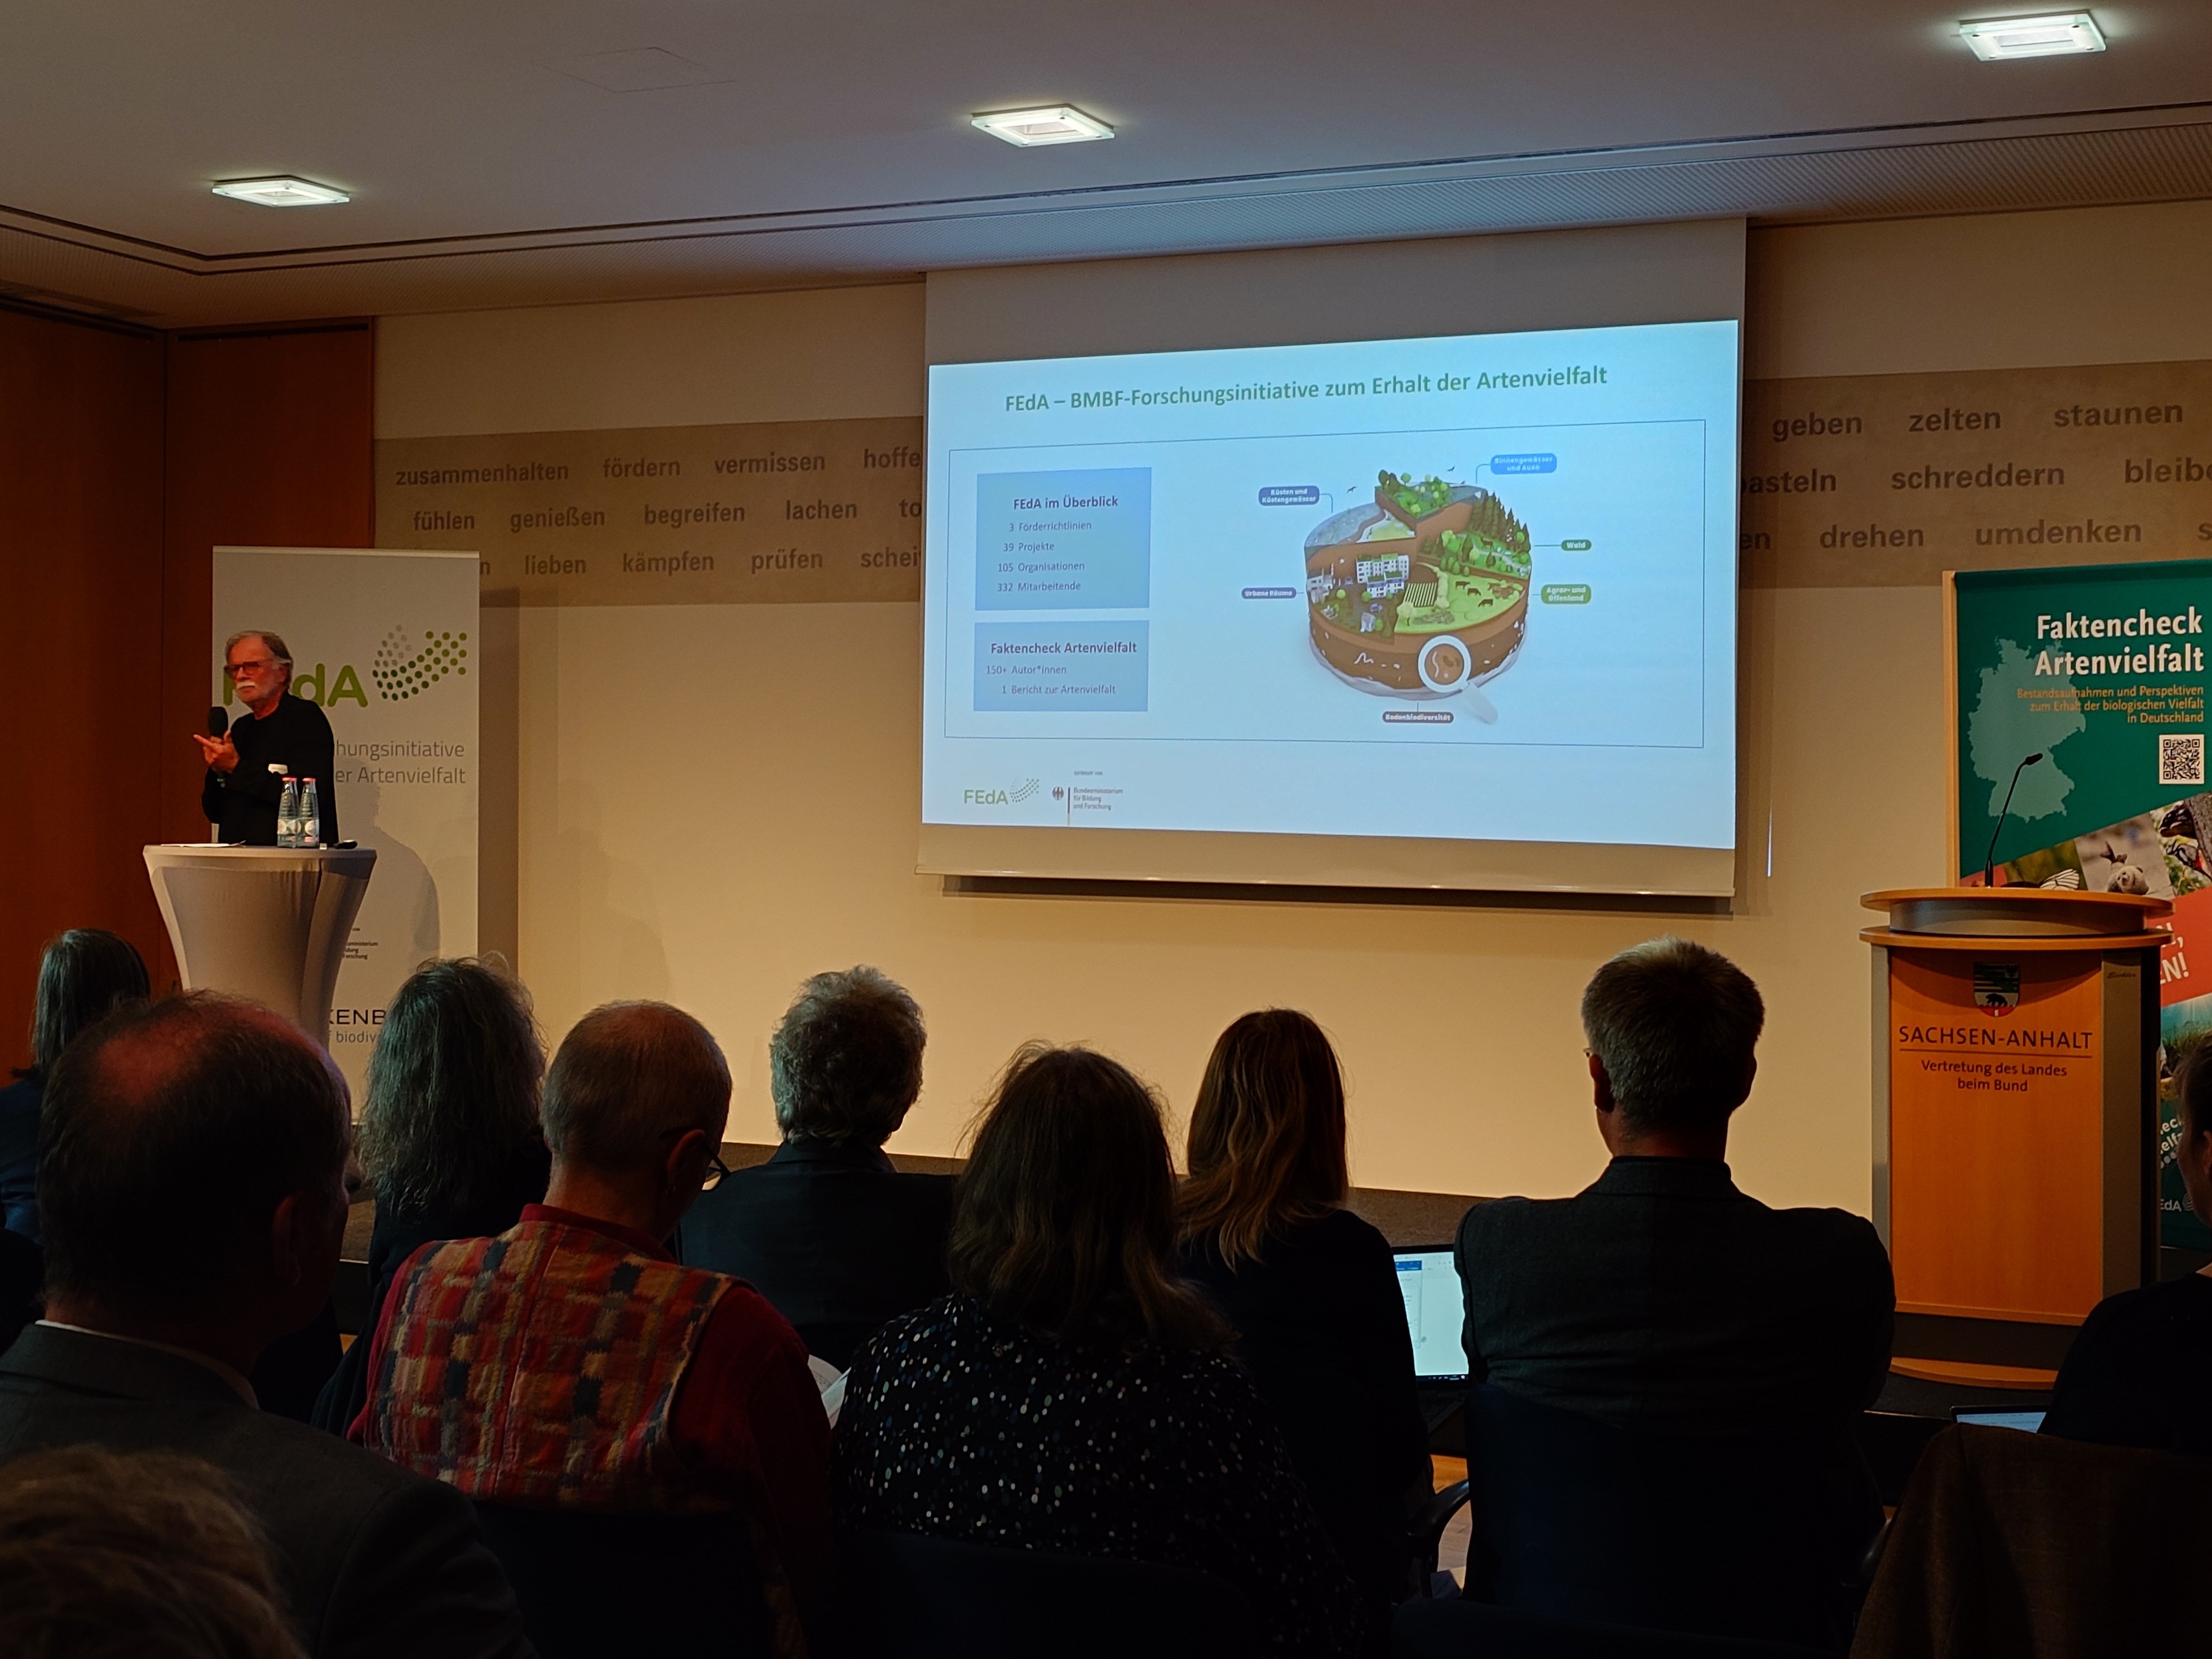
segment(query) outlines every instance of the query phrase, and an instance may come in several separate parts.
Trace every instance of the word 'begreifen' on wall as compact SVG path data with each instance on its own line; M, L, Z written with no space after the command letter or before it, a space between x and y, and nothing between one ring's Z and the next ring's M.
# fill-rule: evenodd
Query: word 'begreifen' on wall
M917 417L884 418L384 440L375 444L377 532L379 544L477 552L485 603L528 605L913 601L920 597L922 526L921 422Z
M1746 583L1763 586L1933 586L1944 571L2203 557L2212 554L2212 362L2179 362L1751 381L1746 384L1740 529Z

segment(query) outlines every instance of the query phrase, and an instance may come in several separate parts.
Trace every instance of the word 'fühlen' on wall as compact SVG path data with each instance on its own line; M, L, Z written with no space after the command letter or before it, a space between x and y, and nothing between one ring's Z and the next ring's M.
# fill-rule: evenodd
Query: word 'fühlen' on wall
M485 602L532 606L917 600L920 593L922 514L921 423L916 417L882 418L386 440L375 445L378 539L477 552Z
M1747 384L1742 447L1741 534L1745 580L1754 586L1934 586L1942 572L2212 556L2212 362L2186 362L1757 381Z

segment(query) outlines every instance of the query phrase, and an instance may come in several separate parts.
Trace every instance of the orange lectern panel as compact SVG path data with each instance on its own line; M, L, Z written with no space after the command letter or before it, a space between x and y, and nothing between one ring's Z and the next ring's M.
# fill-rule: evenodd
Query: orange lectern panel
M2075 1322L2102 1296L2104 1001L2099 957L2081 952L2006 951L2004 940L1990 939L1986 951L1892 950L1889 998L1890 1244L1900 1307L1972 1316Z

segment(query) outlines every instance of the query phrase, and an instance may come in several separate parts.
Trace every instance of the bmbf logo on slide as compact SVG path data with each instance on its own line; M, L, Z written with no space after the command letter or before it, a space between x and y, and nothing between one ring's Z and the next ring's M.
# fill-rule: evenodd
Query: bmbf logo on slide
M2018 964L1978 963L1973 964L1973 994L1976 1006L1992 1017L2008 1016L2017 1009L2021 996L2021 970Z
M1036 795L1041 787L1041 781L1031 776L1010 788L969 788L963 791L963 803L973 805L1005 805L1020 804Z

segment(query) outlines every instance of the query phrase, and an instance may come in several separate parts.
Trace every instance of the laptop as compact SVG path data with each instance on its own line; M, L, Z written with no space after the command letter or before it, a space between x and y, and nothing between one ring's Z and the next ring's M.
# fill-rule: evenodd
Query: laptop
M1463 1297L1451 1246L1402 1249L1394 1252L1398 1282L1404 1302L1424 1414L1432 1431L1462 1404L1469 1374L1462 1340Z

